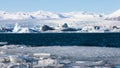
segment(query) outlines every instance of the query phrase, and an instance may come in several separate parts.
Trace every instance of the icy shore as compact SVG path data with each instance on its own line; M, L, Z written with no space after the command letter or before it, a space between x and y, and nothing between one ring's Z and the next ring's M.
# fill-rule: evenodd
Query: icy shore
M47 46L37 47L29 47L18 45L7 45L0 47L0 67L7 68L17 68L15 67L13 66L19 66L18 68L30 68L31 65L31 68L36 68L42 65L43 66L47 65L50 66L56 66L57 63L57 66L60 66L60 68L65 68L67 65L67 68L70 67L75 68L73 67L87 66L84 68L90 68L92 66L96 66L96 68L105 68L109 67L109 68L113 67L120 68L119 66L120 64L120 48L114 48L98 47L91 47L75 46L51 46L45 47ZM45 57L45 60L40 60L43 59L44 58ZM42 58L41 57L42 54ZM43 56L44 54L44 57ZM64 67L61 67L62 66Z

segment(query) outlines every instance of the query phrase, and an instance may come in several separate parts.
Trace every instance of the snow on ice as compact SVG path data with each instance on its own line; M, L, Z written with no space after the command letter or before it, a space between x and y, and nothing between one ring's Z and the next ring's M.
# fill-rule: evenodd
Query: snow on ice
M18 45L6 45L1 47L0 48L0 67L7 68L25 68L38 68L42 67L49 68L49 67L56 68L56 65L59 68L77 68L75 67L82 68L92 68L90 67L97 68L114 68L112 67L119 68L120 66L120 48L115 48L99 47L91 47L75 46L59 46L37 47L29 47Z

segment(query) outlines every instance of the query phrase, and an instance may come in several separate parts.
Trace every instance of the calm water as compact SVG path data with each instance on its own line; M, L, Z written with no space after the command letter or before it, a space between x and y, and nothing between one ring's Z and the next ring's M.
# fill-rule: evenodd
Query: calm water
M99 46L114 47L120 47L120 33L32 33L26 34L28 33L23 34L19 34L7 33L9 34L5 33L1 33L0 36L0 42L8 42L8 44L24 45L39 46L52 46L56 45L65 46L75 46L73 45L78 46Z

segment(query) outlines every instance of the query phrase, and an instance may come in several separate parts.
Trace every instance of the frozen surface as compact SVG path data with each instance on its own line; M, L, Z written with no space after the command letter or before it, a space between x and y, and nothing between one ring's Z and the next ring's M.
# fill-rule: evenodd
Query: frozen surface
M46 46L40 47L28 47L24 46L12 45L8 45L0 47L0 51L2 52L2 51L9 54L15 54L22 53L20 54L24 53L23 54L27 52L32 53L37 53L35 52L44 53L50 53L54 55L67 56L69 56L77 58L84 57L84 58L91 57L119 57L120 55L120 48L113 48L99 47L90 47L76 46L50 46L44 47Z
M109 67L116 66L114 67L119 68L120 62L120 48L114 48L98 47L91 47L75 46L51 46L45 47L47 46L37 47L28 47L20 45L7 45L0 47L0 60L1 58L0 62L1 66L3 63L7 68L7 65L10 66L10 64L13 63L12 65L16 65L20 66L21 65L16 63L24 63L28 64L27 63L25 60L33 61L33 59L30 59L30 57L31 55L38 56L41 54L44 55L48 55L48 57L51 53L52 56L56 56L60 61L60 63L68 63L72 64L71 65L67 65L69 66L73 65L72 66L72 68L82 66L80 65L85 66L92 66L96 65L100 66L98 65L111 66ZM49 59L42 61L38 61L38 63L46 65L52 64L52 63L56 61L54 60ZM47 64L43 63L46 62L48 62L46 61L51 61ZM6 62L10 61L11 63L6 63ZM69 62L73 62L75 63L71 63ZM47 54L42 54L45 53ZM95 67L98 68L100 67ZM37 66L39 66L38 64Z

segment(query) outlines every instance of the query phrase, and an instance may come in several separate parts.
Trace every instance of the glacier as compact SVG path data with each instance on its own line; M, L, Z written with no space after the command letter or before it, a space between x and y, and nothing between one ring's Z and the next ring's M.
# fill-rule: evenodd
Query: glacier
M12 13L4 11L0 11L0 32L4 32L23 33L43 32L41 30L42 26L47 25L54 28L56 30L50 31L52 30L44 31L44 32L64 32L60 30L64 30L64 29L61 26L66 23L68 24L69 28L65 30L70 30L72 27L72 29L76 29L79 30L75 32L104 32L102 33L107 32L120 32L120 24L119 22L120 10L118 10L114 12L111 14L100 14L88 12L70 12L62 13L52 12L40 10L41 11L31 12L16 12ZM13 29L16 23L19 24L20 31L18 32L14 30ZM94 27L97 26L101 28L100 30L95 30Z

